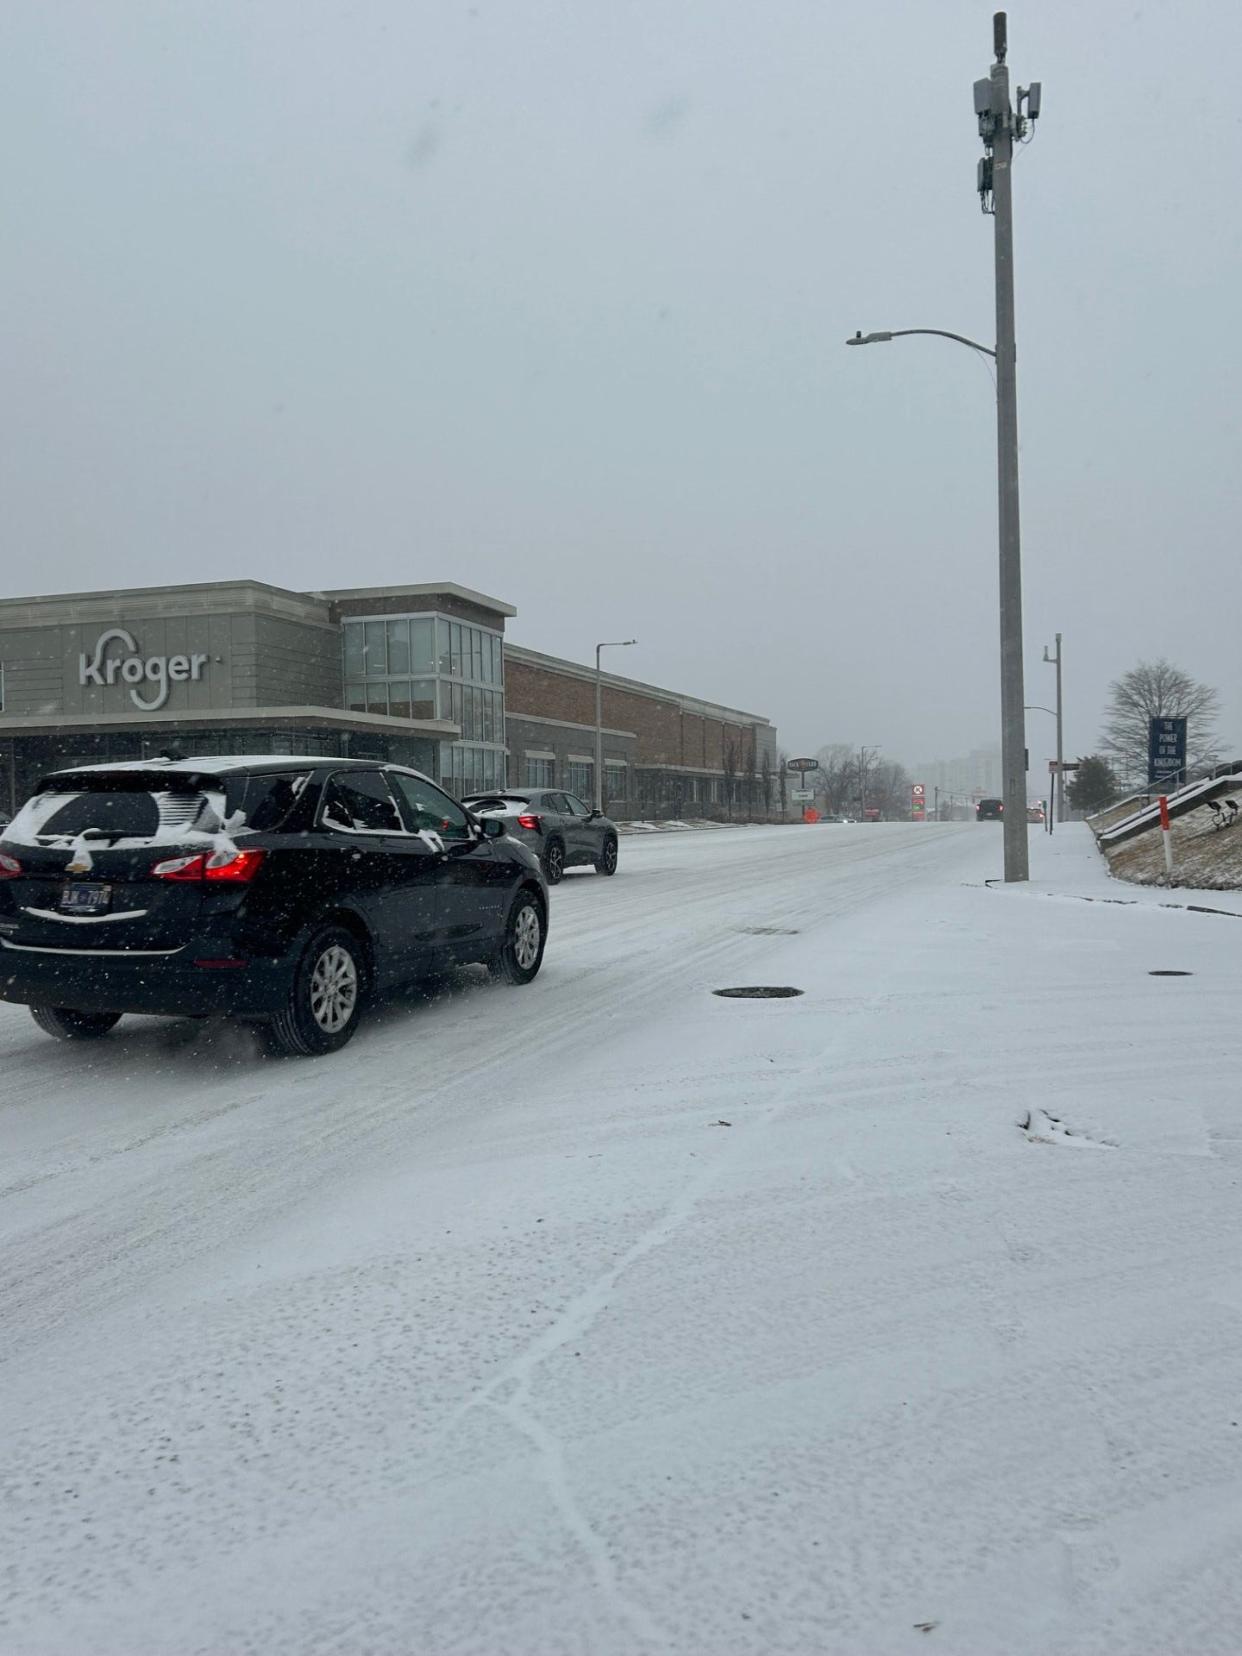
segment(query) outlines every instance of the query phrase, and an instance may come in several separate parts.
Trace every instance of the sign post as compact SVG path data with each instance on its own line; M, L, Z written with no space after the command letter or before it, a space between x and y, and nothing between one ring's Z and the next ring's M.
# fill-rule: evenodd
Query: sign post
M1149 720L1148 781L1150 787L1163 788L1172 782L1175 788L1186 781L1187 721L1185 717L1172 718L1153 718Z
M788 760L786 768L797 775L804 786L797 789L791 789L791 799L795 802L813 801L814 789L805 787L806 778L808 774L821 768L817 759L806 757L799 757ZM818 815L813 806L804 803L802 817L803 822L818 822Z
M1171 884L1173 879L1174 867L1171 843L1171 827L1166 795L1161 794L1158 799L1166 876Z
M914 783L911 787L911 808L912 820L919 822L926 821L925 800L925 785L921 783Z

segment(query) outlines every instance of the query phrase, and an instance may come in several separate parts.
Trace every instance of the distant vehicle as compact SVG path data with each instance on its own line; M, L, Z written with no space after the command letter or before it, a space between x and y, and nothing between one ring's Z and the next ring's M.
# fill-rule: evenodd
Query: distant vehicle
M615 822L564 790L519 788L467 795L463 802L481 820L500 820L508 835L527 845L539 859L549 886L559 884L567 868L590 865L606 877L616 873L618 864L618 834Z
M976 807L976 821L998 821L1003 819L1004 809L1003 801L998 798L980 799Z
M223 1014L261 1025L271 1050L310 1057L338 1050L354 1033L368 992L473 961L513 984L528 984L540 970L547 931L547 890L536 858L497 823L480 822L424 775L401 767L323 757L268 757L153 761L61 771L46 778L0 839L0 998L29 1005L39 1028L68 1041L104 1036L126 1012L194 1017Z
M1044 807L1038 804L1028 806L1027 819L1029 823L1042 824L1046 821Z

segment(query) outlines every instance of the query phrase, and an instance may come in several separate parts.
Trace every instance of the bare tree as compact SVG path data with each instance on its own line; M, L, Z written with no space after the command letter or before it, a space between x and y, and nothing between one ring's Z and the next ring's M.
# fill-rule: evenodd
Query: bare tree
M777 774L780 812L782 822L787 819L788 809L788 763L789 755L783 751L778 751L777 760Z
M911 814L911 782L904 766L894 762L873 762L867 769L866 794L868 807L877 808L882 819L908 821Z
M773 775L770 755L766 747L762 755L760 769L760 785L765 817L769 817L771 813L773 786Z
M1155 718L1187 718L1187 763L1200 765L1214 749L1217 739L1212 727L1220 709L1218 691L1195 680L1162 657L1154 662L1141 662L1112 683L1100 749L1114 760L1116 770L1130 782L1146 779L1150 719Z
M725 737L722 746L722 769L724 773L726 801L730 821L733 816L733 807L738 767L738 749L733 737Z
M857 791L857 758L852 745L843 743L832 743L820 747L815 754L821 769L811 774L817 791L822 796L825 808L830 814L843 814L849 801Z

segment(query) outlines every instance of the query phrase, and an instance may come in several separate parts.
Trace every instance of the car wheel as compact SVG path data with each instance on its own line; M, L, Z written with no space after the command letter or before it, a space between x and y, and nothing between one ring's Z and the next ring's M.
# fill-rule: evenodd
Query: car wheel
M266 1044L273 1053L302 1056L318 1056L341 1049L355 1033L360 1015L365 973L358 939L341 927L329 927L317 933L309 942L297 966L287 1006L264 1027Z
M616 838L610 836L605 842L601 856L596 863L596 869L601 875L610 876L616 874L618 863L618 843Z
M99 1038L108 1033L119 1020L120 1014L84 1012L61 1008L32 1006L30 1010L35 1024L46 1033L61 1040L86 1040Z
M564 848L560 841L554 841L549 843L544 852L543 865L545 877L549 886L559 884L563 877L565 868L565 857Z
M502 944L497 954L489 963L489 970L494 977L516 985L524 985L533 980L541 966L546 939L546 926L543 906L538 897L529 891L521 891L510 912Z

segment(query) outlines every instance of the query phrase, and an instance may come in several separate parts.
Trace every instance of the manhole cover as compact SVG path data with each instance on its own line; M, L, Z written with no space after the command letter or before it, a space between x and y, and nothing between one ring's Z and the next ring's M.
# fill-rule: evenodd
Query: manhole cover
M788 998L802 995L803 991L795 987L759 985L730 987L714 990L713 994L726 998Z
M1149 971L1149 975L1163 977L1172 977L1187 976L1194 975L1190 971L1175 969L1157 969Z

